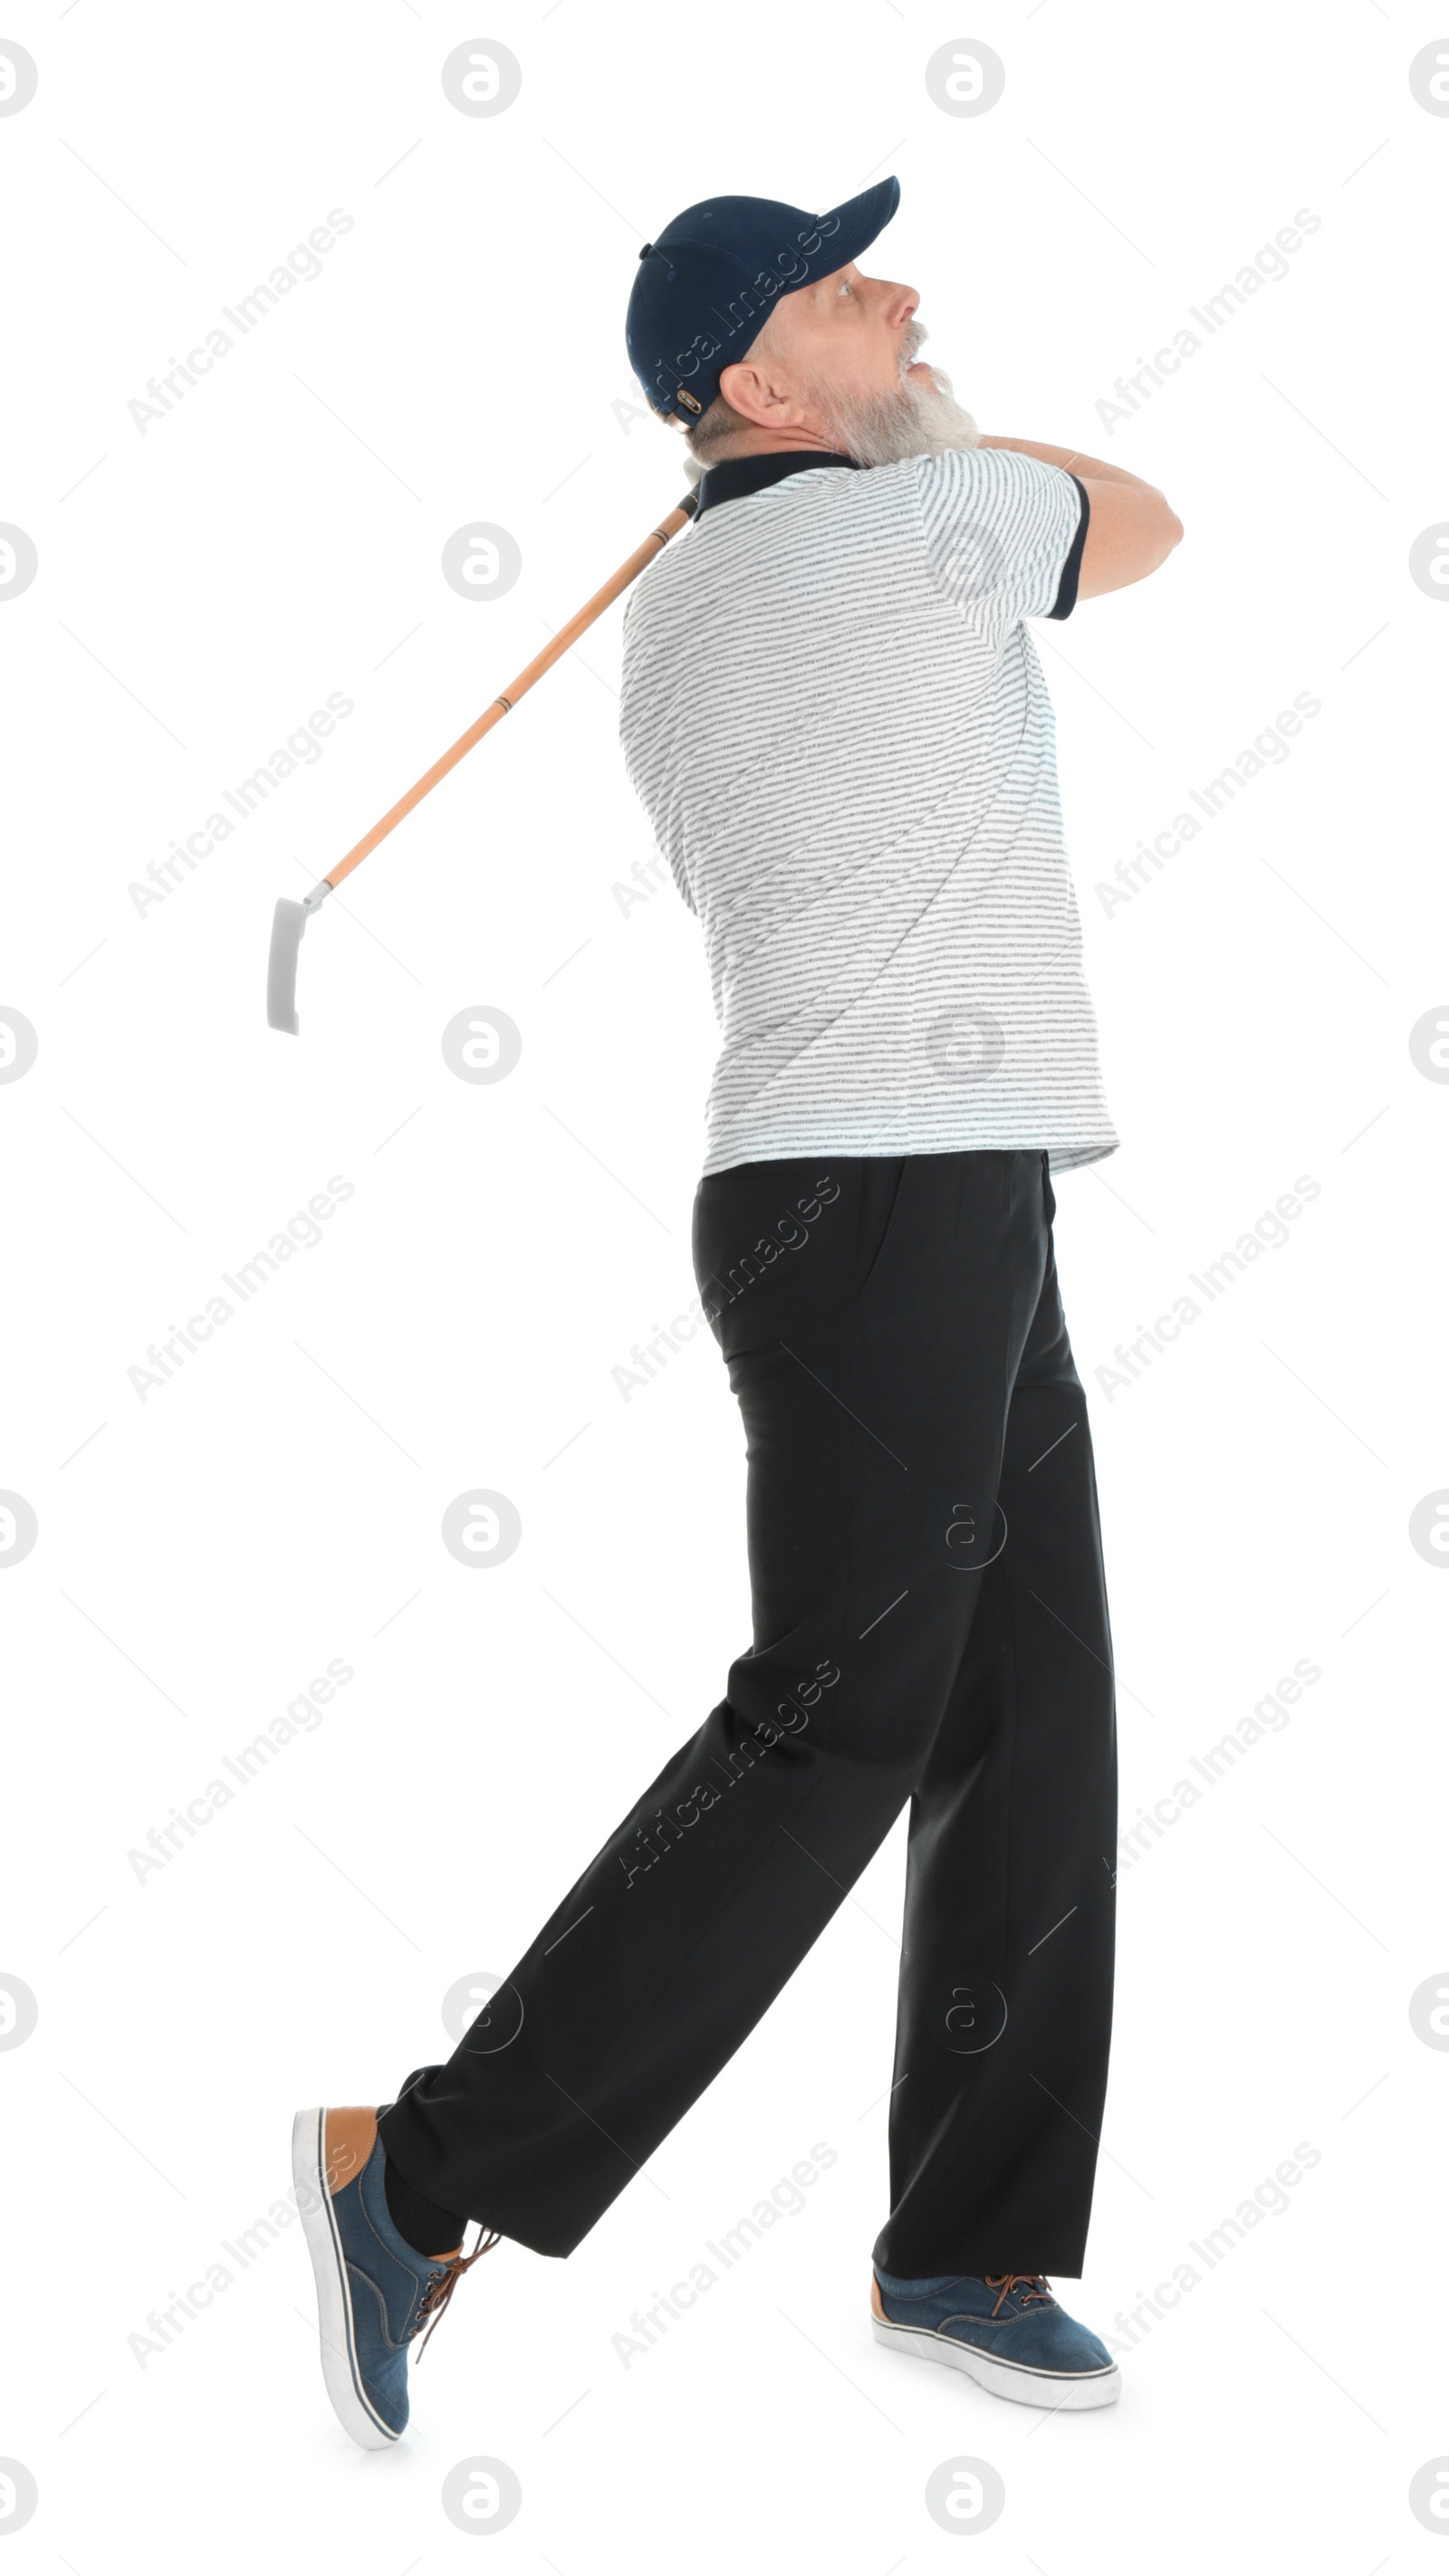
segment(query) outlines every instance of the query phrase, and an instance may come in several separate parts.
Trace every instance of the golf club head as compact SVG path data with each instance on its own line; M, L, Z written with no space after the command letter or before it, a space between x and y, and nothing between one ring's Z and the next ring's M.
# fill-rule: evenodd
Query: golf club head
M268 964L267 991L267 1017L270 1028L293 1035L300 1034L296 1004L296 985L300 946L307 919L307 908L303 902L282 898L277 901L274 914Z
M268 967L267 1014L271 1028L293 1035L300 1034L296 1003L296 984L299 949L308 918L333 891L331 880L324 878L299 902L282 897L275 906Z

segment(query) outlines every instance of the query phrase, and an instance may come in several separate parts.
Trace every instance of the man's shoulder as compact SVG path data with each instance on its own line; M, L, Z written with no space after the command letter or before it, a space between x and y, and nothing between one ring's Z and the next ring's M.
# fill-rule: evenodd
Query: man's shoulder
M689 588L737 561L775 556L793 547L809 548L854 525L859 528L911 528L919 518L917 476L924 459L917 458L878 468L851 470L834 465L796 472L755 492L731 498L703 511L642 575L631 593L631 622L636 623Z
M977 445L946 450L914 460L922 499L928 503L956 498L986 503L995 498L1009 503L1027 495L1046 493L1062 480L1062 469L1011 448L992 445Z

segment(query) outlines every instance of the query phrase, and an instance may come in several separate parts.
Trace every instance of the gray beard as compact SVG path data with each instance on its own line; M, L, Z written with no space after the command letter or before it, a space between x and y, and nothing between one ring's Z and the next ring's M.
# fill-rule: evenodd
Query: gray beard
M927 389L918 378L893 393L856 397L823 386L815 389L815 400L834 445L861 467L884 467L915 457L977 446L980 434L975 419L955 401L949 380L933 369L933 386Z
M810 393L835 446L862 467L885 467L915 457L977 446L980 434L975 419L955 401L950 378L932 365L930 385L906 375L926 335L915 324L909 325L902 346L900 386L888 393L855 396L818 382L811 383Z

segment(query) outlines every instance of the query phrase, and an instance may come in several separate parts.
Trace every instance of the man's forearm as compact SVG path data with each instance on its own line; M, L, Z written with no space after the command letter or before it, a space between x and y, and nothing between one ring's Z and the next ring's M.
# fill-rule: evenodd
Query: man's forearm
M1054 446L1018 438L982 434L979 441L980 446L1004 449L1029 455L1064 470L1073 471L1084 481L1117 482L1143 490L1158 489L1143 479L1115 466L1076 451L1066 451Z

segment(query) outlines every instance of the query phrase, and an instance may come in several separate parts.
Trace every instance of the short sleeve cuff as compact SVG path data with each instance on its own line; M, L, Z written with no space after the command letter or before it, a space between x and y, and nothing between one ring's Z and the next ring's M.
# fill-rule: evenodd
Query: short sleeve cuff
M1085 486L1080 479L1072 475L1080 500L1080 517L1074 538L1062 571L1056 601L1048 613L1051 620L1062 620L1070 616L1076 606L1081 565L1090 520L1090 504Z

